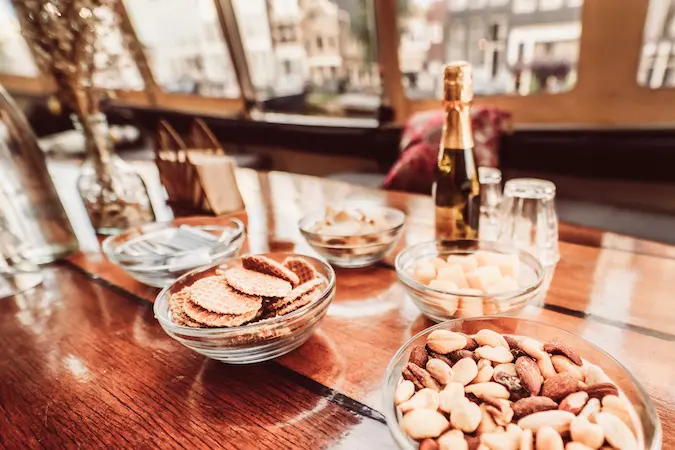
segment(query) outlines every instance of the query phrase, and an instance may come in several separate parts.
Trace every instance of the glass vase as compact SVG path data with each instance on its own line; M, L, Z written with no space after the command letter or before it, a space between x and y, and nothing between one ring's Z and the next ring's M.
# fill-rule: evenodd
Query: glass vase
M146 186L140 175L128 164L115 154L109 135L108 125L104 115L99 113L86 118L85 123L73 117L75 128L84 133L87 158L82 167L77 183L77 187L92 225L98 234L109 235L116 234L128 228L138 226L155 220L155 216Z
M28 261L32 264L43 264L51 262L77 249L78 243L70 223L50 177L42 150L38 146L36 138L25 117L6 91L0 85L0 236L11 236L16 241L13 245L19 257Z

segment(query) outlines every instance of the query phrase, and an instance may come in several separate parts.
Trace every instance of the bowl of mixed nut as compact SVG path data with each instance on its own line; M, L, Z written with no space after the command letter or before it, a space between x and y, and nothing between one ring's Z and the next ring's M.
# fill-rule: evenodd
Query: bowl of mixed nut
M402 211L392 208L375 205L352 205L344 207L330 207L309 213L299 221L299 229L310 246L320 255L335 266L347 268L356 268L369 266L382 259L392 250L398 241L405 221L405 215Z
M536 257L509 245L493 242L474 240L424 242L408 247L396 257L395 266L398 277L416 306L429 318L438 322L455 318L465 318L516 312L539 295L545 276L545 269Z
M154 304L154 314L166 333L185 346L208 357L232 364L249 364L276 358L297 348L307 340L326 312L335 292L335 274L330 265L315 258L287 253L272 253L245 256L228 260L220 264L198 269L183 276L159 293Z
M661 450L661 427L654 406L640 383L613 357L584 339L558 328L538 322L515 318L494 316L489 318L458 319L439 324L416 335L401 348L389 364L384 380L383 409L392 434L401 449L442 450L480 449L497 450L559 450L618 449Z

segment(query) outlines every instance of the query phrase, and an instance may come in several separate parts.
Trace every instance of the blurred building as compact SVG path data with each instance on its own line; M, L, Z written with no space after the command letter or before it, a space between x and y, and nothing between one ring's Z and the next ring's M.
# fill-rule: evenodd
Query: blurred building
M560 92L568 89L575 81L581 31L580 14L584 0L448 0L447 5L445 28L446 58L450 60L466 59L474 66L474 85L477 93L486 95L510 92L517 92L524 95L534 91Z
M664 86L675 87L675 0L651 0L646 20L643 41L643 50L638 72L638 80L639 84L653 88L658 88Z

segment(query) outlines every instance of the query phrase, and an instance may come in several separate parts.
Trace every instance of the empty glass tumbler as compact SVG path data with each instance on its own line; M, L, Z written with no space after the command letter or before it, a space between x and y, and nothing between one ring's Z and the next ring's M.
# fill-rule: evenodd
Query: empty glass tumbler
M488 167L478 167L479 180L481 187L481 199L479 229L479 239L486 241L496 241L499 224L499 208L502 198L502 190L501 186L502 174L499 169Z
M498 241L516 246L537 256L545 267L553 265L559 260L558 241L558 221L554 203L556 188L554 183L546 180L530 178L520 178L507 181L504 190L504 196L500 207Z
M21 242L9 229L8 224L0 209L0 299L14 295L34 287L42 282L42 275L38 267L24 256L27 252L26 243Z

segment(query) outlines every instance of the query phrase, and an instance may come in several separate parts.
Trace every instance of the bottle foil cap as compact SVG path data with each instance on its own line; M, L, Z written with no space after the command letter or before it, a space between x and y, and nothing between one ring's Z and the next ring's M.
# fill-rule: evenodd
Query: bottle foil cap
M443 100L450 101L471 102L473 98L472 73L472 67L468 62L462 61L456 61L448 64L444 66L444 81Z

